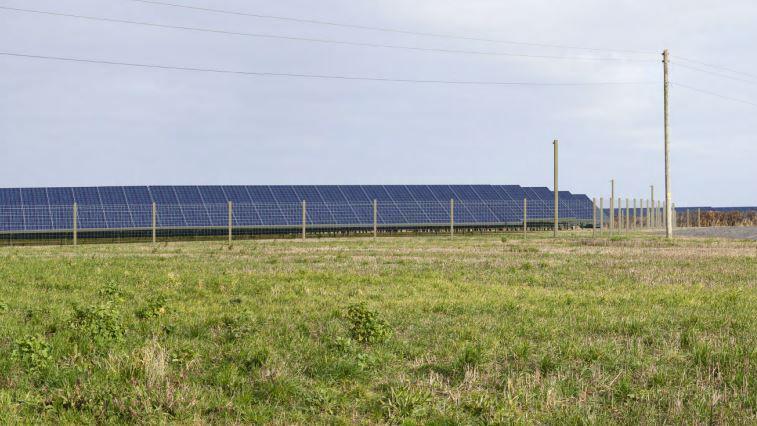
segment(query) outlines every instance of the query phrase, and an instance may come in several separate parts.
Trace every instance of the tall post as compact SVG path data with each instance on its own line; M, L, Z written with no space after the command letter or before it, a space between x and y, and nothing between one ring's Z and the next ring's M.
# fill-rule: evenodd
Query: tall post
M73 245L76 246L78 242L78 204L74 201L73 208Z
M651 193L650 196L651 208L650 213L652 213L651 217L650 226L653 229L656 225L656 213L655 209L654 190L654 185L650 185L650 189Z
M373 202L373 230L374 238L378 237L377 236L377 212L378 208L376 199L374 199Z
M154 201L152 204L152 242L155 243L157 242L157 234L156 230L157 226L157 211L156 204Z
M611 187L610 210L610 215L609 232L611 236L614 226L614 217L615 213L614 206L615 181L613 178L611 181Z
M666 48L663 52L664 76L664 136L665 166L665 225L667 238L672 238L673 234L672 219L672 207L670 173L670 143L669 120L669 67L670 59L669 52Z
M632 227L635 231L636 227L637 229L638 223L637 200L635 197L633 200L633 222Z
M626 198L625 220L625 222L626 231L630 231L630 218L629 211L630 207L629 198Z
M593 213L592 211L593 217L592 236L593 237L595 236L596 222L596 211L597 209L596 198L593 198L592 201L592 207Z
M603 208L604 202L604 198L600 196L600 208L599 206L600 212L600 234L604 232L604 206Z
M524 198L523 203L523 233L524 239L525 239L527 232L527 198Z
M617 228L620 234L623 230L623 215L622 202L622 198L618 197L617 202L618 215L617 218Z
M228 201L228 241L230 246L232 244L233 224L233 205L232 201Z
M453 237L454 235L454 199L450 199L450 236Z
M306 200L303 200L302 203L302 225L301 223L302 229L302 239L305 240L306 238L306 231L307 217Z
M553 237L557 237L559 216L559 204L558 181L558 140L553 140L554 152L554 222Z

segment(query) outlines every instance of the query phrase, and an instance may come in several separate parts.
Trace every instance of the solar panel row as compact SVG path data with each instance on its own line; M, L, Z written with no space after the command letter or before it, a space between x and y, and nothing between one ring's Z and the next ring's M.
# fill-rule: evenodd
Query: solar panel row
M0 231L38 231L71 229L73 204L77 203L78 226L82 229L150 228L152 221L152 203L156 204L156 220L159 227L195 227L226 226L228 221L227 201L233 202L233 221L235 226L290 226L302 224L301 201L307 201L307 222L316 225L368 225L373 223L373 199L378 201L378 224L387 225L448 223L450 215L449 200L456 200L455 217L457 223L502 223L522 220L521 201L526 197L534 208L529 213L529 219L546 219L552 216L552 192L545 188L532 188L509 185L367 185L309 186L157 186L34 188L18 188L0 189ZM586 220L591 218L591 201L585 196L561 191L560 216Z

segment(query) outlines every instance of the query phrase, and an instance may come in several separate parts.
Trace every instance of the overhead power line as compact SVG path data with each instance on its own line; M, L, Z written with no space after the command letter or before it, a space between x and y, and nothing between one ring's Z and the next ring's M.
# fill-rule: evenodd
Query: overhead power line
M347 41L328 39L278 35L274 34L239 32L208 28L181 26L148 22L91 16L48 11L0 6L0 10L5 10L24 13L30 13L95 21L144 26L155 28L201 32L217 34L282 40L302 42L309 42L350 46L407 50L434 53L479 55L486 56L499 56L521 58L550 59L588 61L606 61L653 62L657 61L634 58L614 57L597 57L523 54L503 52L454 49L429 48L400 45L371 43Z
M55 56L38 55L10 52L0 52L0 55L11 57L81 63L96 64L129 67L210 73L244 75L250 76L302 78L387 82L432 84L469 85L494 86L522 86L555 87L605 86L618 85L637 85L658 84L654 82L627 82L615 81L593 82L514 82L492 81L451 80L429 79L408 79L358 76L271 72L232 70L226 69L176 66L92 59Z
M757 102L754 102L746 100L723 95L718 93L678 83L670 83L676 87L680 87L692 91L727 100L735 102L749 105L757 107Z
M757 80L751 80L732 76L727 74L711 71L705 69L694 67L687 65L678 63L676 66L702 73L714 76L732 80L736 81L745 82L745 83L757 85Z
M750 77L757 79L757 74L749 73L713 64L683 57L679 56L674 56L674 58L695 64L727 72L739 75Z
M203 7L150 0L124 0L126 1L207 12L230 15L243 16L256 18L336 27L392 33L449 39L505 44L533 47L553 48L605 52L640 54L659 54L657 52L623 49L615 49L588 47L569 45L539 43L507 40L437 33L415 31L383 27L342 23L311 19L289 17L255 13Z

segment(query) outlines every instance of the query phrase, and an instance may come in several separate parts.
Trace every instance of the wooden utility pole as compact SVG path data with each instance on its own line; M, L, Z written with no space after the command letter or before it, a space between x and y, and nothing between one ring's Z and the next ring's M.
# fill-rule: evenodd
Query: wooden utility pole
M669 61L669 52L666 48L663 52L664 76L664 136L665 166L665 225L667 238L672 238L673 234L672 217L671 182L670 181L670 148L669 119Z
M558 182L558 140L553 140L554 152L554 224L553 237L557 237L559 216L559 205Z

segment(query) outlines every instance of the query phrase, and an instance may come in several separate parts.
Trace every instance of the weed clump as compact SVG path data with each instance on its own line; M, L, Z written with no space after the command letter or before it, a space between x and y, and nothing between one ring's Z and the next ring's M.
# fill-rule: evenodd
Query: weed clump
M87 307L75 307L73 318L70 323L70 326L81 334L90 338L96 344L104 344L109 342L122 340L125 334L125 327L122 322L120 315L111 302L106 302L101 304Z
M15 340L12 355L13 358L20 361L23 365L33 372L41 371L48 366L52 360L51 352L51 348L42 335L35 335L33 336L28 336Z
M347 314L346 318L350 325L350 334L351 338L359 342L368 344L375 343L380 343L386 341L391 334L390 328L387 322L381 318L377 312L371 310L363 303L350 305L347 309Z
M406 386L398 387L389 387L387 394L380 402L387 420L416 419L424 416L429 412L432 401L432 395L426 390L410 388Z
M165 296L159 296L148 300L146 305L138 309L136 313L137 318L142 319L151 319L156 318L163 315L167 310L167 302Z

